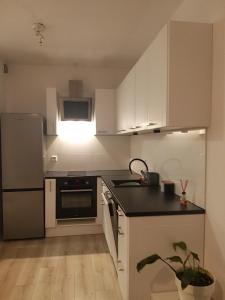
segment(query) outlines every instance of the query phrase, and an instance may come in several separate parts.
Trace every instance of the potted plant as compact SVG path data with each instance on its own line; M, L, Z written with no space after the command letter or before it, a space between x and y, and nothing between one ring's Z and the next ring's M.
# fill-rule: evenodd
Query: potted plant
M147 264L152 264L159 260L160 260L170 268L174 272L175 276L175 282L178 289L179 296L181 300L207 300L211 299L212 294L214 290L215 281L212 275L206 270L200 267L200 262L198 254L189 250L185 242L181 241L179 242L173 243L173 248L176 252L178 248L185 254L182 257L177 255L165 258L160 257L158 254L154 254L143 259L137 265L137 272L141 271ZM177 268L174 267L173 263L179 264L181 266Z

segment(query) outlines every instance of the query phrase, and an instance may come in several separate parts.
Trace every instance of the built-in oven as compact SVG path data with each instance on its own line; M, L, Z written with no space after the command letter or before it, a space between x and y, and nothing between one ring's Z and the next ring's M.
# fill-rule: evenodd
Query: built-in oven
M77 177L61 178L57 178L56 185L56 219L68 219L91 218L97 218L97 177L86 176L84 177Z

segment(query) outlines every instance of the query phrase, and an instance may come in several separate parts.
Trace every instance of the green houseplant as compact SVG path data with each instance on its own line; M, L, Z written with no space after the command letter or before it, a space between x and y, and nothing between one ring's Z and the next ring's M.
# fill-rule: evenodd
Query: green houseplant
M182 241L173 243L173 247L174 251L181 250L183 253L182 257L177 255L165 258L160 257L158 254L154 254L147 257L138 262L137 267L137 271L140 272L146 265L155 263L155 262L160 260L170 268L175 275L175 282L177 286L179 295L181 300L189 300L193 299L200 300L206 300L210 299L212 294L214 290L215 281L210 273L206 270L200 267L200 260L198 254L194 252L189 250L185 242ZM174 268L174 263L179 266L178 268Z

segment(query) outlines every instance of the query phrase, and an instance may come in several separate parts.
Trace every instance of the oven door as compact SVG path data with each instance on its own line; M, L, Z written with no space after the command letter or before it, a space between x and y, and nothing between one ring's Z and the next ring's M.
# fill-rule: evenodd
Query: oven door
M56 207L56 218L59 219L65 219L72 218L70 219L79 218L96 218L97 214L97 209L95 193L93 189L92 188L89 188L85 189L60 189L58 190Z

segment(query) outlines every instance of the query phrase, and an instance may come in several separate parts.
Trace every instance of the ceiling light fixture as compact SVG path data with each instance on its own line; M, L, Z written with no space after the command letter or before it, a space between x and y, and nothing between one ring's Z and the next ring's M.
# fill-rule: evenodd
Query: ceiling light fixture
M39 23L34 23L33 25L33 29L35 33L35 36L39 39L39 43L41 47L42 46L45 40L43 33L46 29L46 26L42 23L41 23L37 22Z

